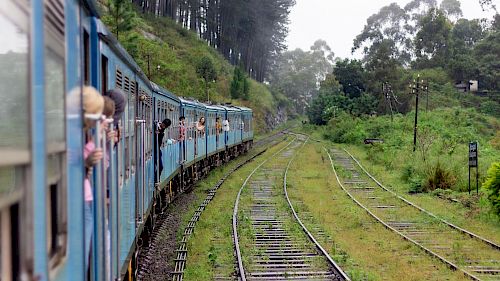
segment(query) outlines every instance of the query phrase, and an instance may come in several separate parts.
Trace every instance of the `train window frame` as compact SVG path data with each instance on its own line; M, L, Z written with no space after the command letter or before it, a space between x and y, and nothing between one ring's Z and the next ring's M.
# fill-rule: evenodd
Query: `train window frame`
M90 85L90 34L84 27L83 30L83 36L82 34L83 40L83 69L84 79L83 81L85 85Z
M49 265L49 269L54 269L60 265L67 252L67 196L66 175L65 171L66 163L66 126L65 118L63 118L62 127L63 137L62 141L51 141L47 138L47 162L46 171L47 175L46 190L47 197L46 198L47 208L46 212L47 220L47 249ZM66 56L65 52L64 1L60 0L44 0L45 12L44 30L45 42L45 79L48 80L48 63L50 58L49 54L56 55L62 71L62 80L60 84L62 103L63 116L66 116L65 111L65 84ZM49 91L48 86L48 82L45 83L46 91Z
M24 0L20 1L9 0L11 1L0 1L0 17L5 20L14 25L21 31L26 43L26 52L24 55L28 66L26 72L21 74L26 78L26 106L28 110L25 110L27 123L22 125L26 127L26 137L28 141L26 146L21 148L11 147L0 148L0 153L3 157L0 161L0 171L11 170L14 175L13 188L9 189L6 194L0 194L0 280L10 281L11 280L18 280L25 270L24 265L32 256L33 252L32 242L29 238L28 230L31 229L32 221L31 217L26 215L31 211L31 206L29 205L32 201L28 191L28 184L30 175L31 147L29 140L31 135L29 117L29 107L31 90L30 88L31 82L29 78L31 69L29 66L31 53L30 6L30 2ZM4 230L8 228L8 232Z
M103 54L101 54L101 93L104 95L108 89L108 77L109 59Z

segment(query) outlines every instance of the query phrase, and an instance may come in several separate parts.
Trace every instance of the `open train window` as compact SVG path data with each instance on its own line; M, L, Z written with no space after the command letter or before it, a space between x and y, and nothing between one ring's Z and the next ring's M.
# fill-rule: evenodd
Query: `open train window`
M83 32L83 57L84 67L83 71L84 75L84 84L86 85L90 85L90 36L88 32L84 29Z
M2 209L0 209L0 256L1 260L0 267L0 278L7 281L20 279L21 271L20 254L19 250L20 246L20 212L18 203Z
M105 93L108 89L108 59L105 55L101 55L101 91L104 96Z
M64 0L44 0L45 12L44 30L45 40L45 88L46 130L51 133L46 134L47 152L47 181L46 185L47 215L47 250L49 254L49 267L53 268L59 264L66 253L67 225L67 193L65 176L66 146L65 113L65 35Z

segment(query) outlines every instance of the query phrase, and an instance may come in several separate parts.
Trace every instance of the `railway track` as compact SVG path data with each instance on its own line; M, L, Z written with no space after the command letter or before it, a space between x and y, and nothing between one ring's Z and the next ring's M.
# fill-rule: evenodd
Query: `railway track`
M418 206L388 189L367 172L357 159L345 150L343 151L335 149L329 151L325 149L336 177L341 187L348 195L355 202L383 225L419 247L425 252L444 263L454 270L458 270L473 280L496 281L500 280L500 246L494 242L439 218L430 212Z
M310 233L299 220L286 194L286 185L283 191L280 187L282 178L286 184L286 177L283 177L293 159L294 154L305 141L305 137L298 135L284 147L258 165L245 180L239 192L235 203L233 215L233 235L237 258L239 279L243 281L250 280L350 280L321 247Z
M175 222L175 218L172 218L172 214L166 211L169 204L165 202L163 210L158 216L148 244L142 248L138 255L137 280L151 280L153 276L159 280L170 279L177 281L183 280L184 271L187 264L187 254L188 256L187 242L200 218L201 214L215 196L218 189L232 173L266 152L267 149L283 141L282 137L286 134L286 131L279 131L260 140L254 143L253 150L255 151L251 157L239 163L233 168L228 171L208 192L207 196L200 204L185 228L183 234L182 239L176 243L178 246L175 251L173 271L169 272L166 265L168 261L158 262L163 265L154 265L163 269L151 269L156 259L161 259L162 251L165 247L162 245L169 242L161 240L168 235L169 229Z

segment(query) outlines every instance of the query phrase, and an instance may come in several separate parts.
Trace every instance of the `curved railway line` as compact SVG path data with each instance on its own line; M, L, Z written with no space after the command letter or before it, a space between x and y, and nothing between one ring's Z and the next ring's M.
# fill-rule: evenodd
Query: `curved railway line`
M291 204L286 191L286 174L296 152L306 140L304 136L298 134L294 139L274 154L260 163L248 176L242 185L237 196L233 212L233 238L236 251L238 272L240 280L244 281L249 280L350 280L347 276L335 263L301 222ZM283 191L278 187L281 183L280 178L283 177ZM240 204L245 196L246 201ZM241 248L247 246L242 252Z
M213 187L209 190L206 198L200 204L185 228L181 240L177 242L178 246L175 251L174 267L172 272L167 273L164 269L162 272L152 272L150 269L154 258L162 255L160 244L166 243L159 238L166 235L168 228L171 227L172 219L171 214L166 211L169 204L167 202L163 205L161 213L156 220L155 226L151 234L150 243L142 248L138 256L138 263L136 275L138 280L150 280L152 274L166 275L162 277L172 276L171 280L178 281L183 280L184 271L186 266L188 252L187 243L201 215L204 210L215 196L217 191L226 180L230 176L236 171L267 151L267 149L283 141L281 137L286 134L286 129L263 138L253 144L253 151L260 147L258 151L254 152L252 156L245 160L239 163L218 180ZM176 196L173 201L177 198Z
M473 280L500 280L500 246L494 242L439 218L430 212L418 206L385 187L364 169L357 159L347 151L334 149L330 151L325 148L338 183L351 199L387 228L393 231L419 247L428 254L436 258L454 270L458 270Z

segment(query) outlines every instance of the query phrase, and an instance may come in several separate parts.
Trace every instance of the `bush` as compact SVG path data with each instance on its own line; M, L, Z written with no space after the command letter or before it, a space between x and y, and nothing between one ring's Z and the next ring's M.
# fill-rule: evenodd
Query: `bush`
M420 193L424 192L424 185L422 184L422 180L420 177L414 176L409 179L409 191L407 191L411 194Z
M488 170L488 175L486 180L483 184L482 187L489 191L488 198L492 206L494 213L500 216L500 162L494 162Z
M451 189L455 183L456 179L451 172L447 170L438 162L434 169L428 174L425 184L425 189L428 191L432 191L438 189Z

